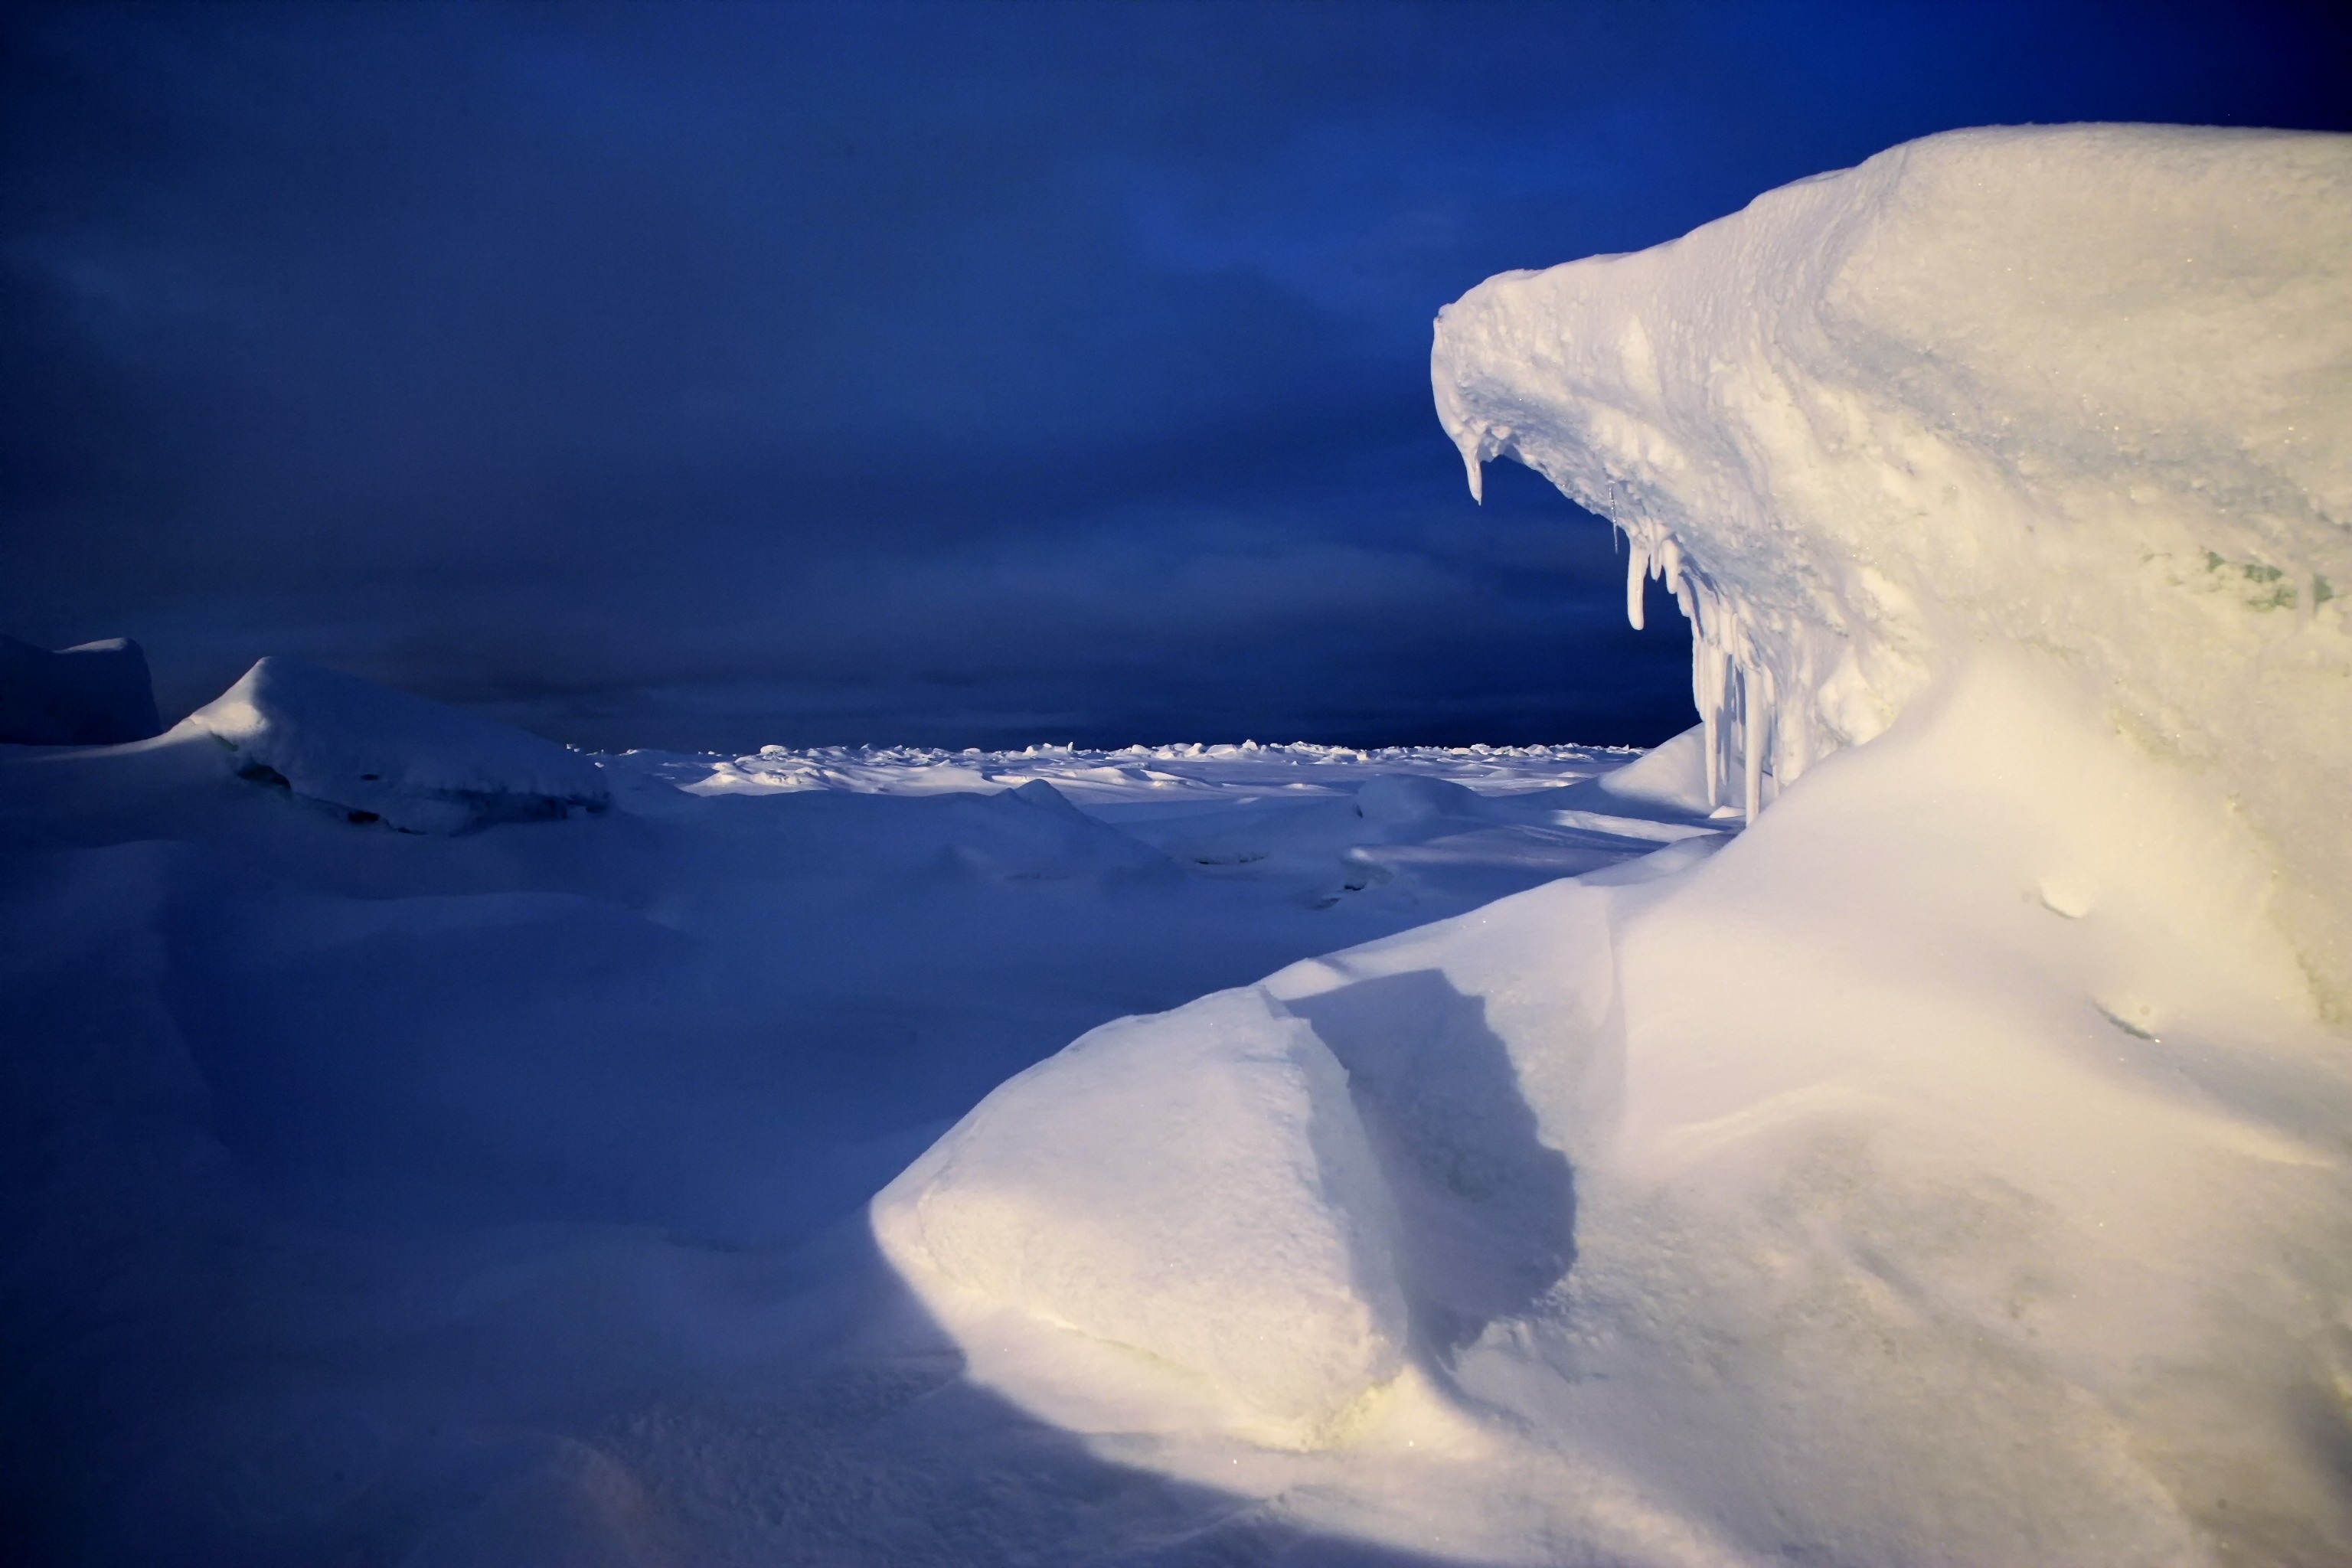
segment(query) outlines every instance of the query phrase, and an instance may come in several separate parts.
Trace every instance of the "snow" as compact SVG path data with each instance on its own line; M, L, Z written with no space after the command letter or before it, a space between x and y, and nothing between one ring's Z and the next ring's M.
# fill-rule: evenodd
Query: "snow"
M1061 1328L1191 1373L1233 1398L1273 1439L1306 1442L1327 1435L1354 1403L1399 1372L1405 1326L1390 1247L1389 1197L1349 1100L1349 1079L1312 1029L1255 989L1220 993L1164 1015L1107 1024L1003 1088L912 1166L876 1207L876 1229L893 1262L931 1269L970 1297L1021 1309Z
M2347 1050L2347 403L2352 389L2347 139L2133 126L1948 134L1786 189L1667 247L1488 281L1441 317L1433 364L1440 413L1471 463L1515 455L1612 519L1695 616L1700 728L1644 754L1564 746L1370 752L1290 742L949 752L879 747L590 756L348 677L274 659L165 735L113 746L0 745L0 1326L11 1518L48 1557L88 1562L2169 1564L2352 1560L2346 1326L2352 1321L2352 1050Z
M6 1149L0 1334L29 1374L8 1393L12 1508L73 1560L138 1563L239 1561L965 1561L1092 1536L1114 1562L1154 1531L1207 1528L1227 1502L1125 1471L958 1375L961 1354L876 1252L861 1206L992 1089L1079 1037L1574 872L1723 835L1694 814L1597 793L1636 753L1568 748L1370 752L1272 743L972 755L898 751L592 756L333 673L274 658L163 736L114 747L0 747L0 984L12 1050L0 1060L0 1148ZM1195 1356L1255 1398L1202 1397L1294 1453L1401 1352L1396 1299L1361 1312L1352 1351L1323 1337L1354 1300L1349 1248L1383 1232L1332 1223L1318 1201L1265 1202L1327 1254L1328 1289L1283 1300L1297 1322L1283 1346L1222 1345L1202 1316L1241 1276L1177 1281L1148 1321L1088 1321ZM1193 1120L1213 1133L1232 1101L1331 1109L1345 1081L1303 1031L1258 1057L1245 1028L1230 1043L1259 1073L1247 1090L1204 1079ZM938 1235L987 1282L989 1224L942 1210ZM1087 1250L1051 1227L1033 1238L1040 1281L1083 1270ZM1048 1170L997 1161L992 1179L1045 1215ZM1321 1179L1270 1137L1250 1178ZM1222 1206L1202 1208L1245 1258L1259 1234ZM1231 1146L1203 1135L1202 1174Z
M1643 573L1664 573L1694 621L1701 731L1587 789L1740 815L1757 826L1717 855L1668 850L1292 969L1116 1036L1155 1070L1097 1078L1085 1042L1001 1089L876 1201L877 1236L989 1386L1140 1464L1205 1485L1236 1468L1315 1529L1485 1561L2324 1562L2352 1554L2339 1340L2352 1298L2342 791L2352 711L2343 609L2352 374L2352 141L2095 126L1941 136L1781 192L1668 247L1490 280L1441 316L1433 364L1440 410L1469 463L1517 456L1627 534L1633 612ZM1356 1281L1320 1342L1354 1351L1387 1298L1390 1260L1408 1331L1388 1380L1360 1352L1304 1407L1284 1378L1203 1346L1277 1344ZM1303 1051L1302 1022L1348 1075L1348 1112L1244 1091L1251 1052ZM1024 1270L1034 1237L1102 1235L1101 1194L1140 1250L1099 1244L1086 1269ZM1213 1145L1186 1137L1172 1194L1166 1110L1234 1091ZM1327 1120L1376 1171L1305 1178ZM1418 781L1381 787L1373 818L1453 809ZM1174 1279L1219 1287L1171 1326L1141 1312ZM1055 1174L1007 1213L995 1173L1013 1164ZM1290 1242L1389 1226L1348 1256ZM1307 1438L1252 1424L1276 1410L1324 1418ZM1122 1345L1164 1369L1158 1385L1105 1358ZM932 1213L975 1217L952 1247L923 1221ZM1220 1418L1186 1384L1205 1381L1239 1410Z
M208 735L233 755L239 776L288 788L295 797L365 822L380 821L398 831L446 834L481 827L494 822L560 817L573 810L603 810L610 795L596 768L577 754L520 731L298 660L267 657L218 699L188 716L173 733Z
M147 738L160 730L145 655L135 642L119 637L81 644L55 652L0 636L0 743L50 745L108 744Z
M2340 783L2352 770L2352 634L2341 593L2352 580L2352 159L2342 136L2146 126L2070 126L1962 131L1905 144L1851 170L1789 185L1667 246L1490 279L1441 313L1432 366L1438 411L1471 470L1496 455L1515 456L1614 522L1628 542L1629 609L1643 573L1666 578L1696 627L1695 694L1711 737L1711 789L1750 812L1827 752L1871 738L1972 646L2019 643L2048 653L2051 676L2098 694L2147 746L2205 774L2267 838L2287 885L2278 907L2340 1010L2352 1005L2352 932L2340 890L2352 883Z

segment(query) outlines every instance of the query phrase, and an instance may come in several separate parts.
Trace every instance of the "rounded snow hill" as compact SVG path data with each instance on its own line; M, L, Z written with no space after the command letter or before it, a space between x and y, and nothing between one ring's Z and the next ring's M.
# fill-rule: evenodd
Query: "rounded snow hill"
M612 799L602 772L589 758L525 731L415 696L289 658L265 657L224 694L181 721L173 734L208 736L232 752L239 777L287 789L300 799L342 813L356 824L378 823L409 833L452 834L500 823L559 819L574 810L603 811Z
M1084 1342L1080 1349L1127 1356L1130 1376L1170 1373L1233 1405L1233 1421L1276 1443L1310 1442L1330 1432L1362 1398L1401 1371L1405 1317L1391 1256L1390 1201L1349 1099L1349 1078L1311 1028L1260 990L1219 992L1169 1014L1109 1023L1003 1086L874 1200L874 1228L887 1256L946 1310L1006 1308Z

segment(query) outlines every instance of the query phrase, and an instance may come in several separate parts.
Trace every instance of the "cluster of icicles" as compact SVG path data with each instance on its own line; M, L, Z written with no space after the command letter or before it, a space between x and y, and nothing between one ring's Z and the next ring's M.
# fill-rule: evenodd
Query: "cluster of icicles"
M1644 628L1643 585L1650 578L1665 580L1694 630L1693 697L1703 723L1709 808L1725 805L1733 776L1740 780L1739 807L1749 823L1822 752L1809 709L1790 710L1780 700L1783 692L1811 692L1811 657L1799 641L1791 657L1801 668L1778 672L1738 604L1693 561L1662 521L1619 504L1598 505L1547 472L1571 499L1608 518L1628 546L1626 607L1629 622L1636 631ZM1483 463L1511 437L1511 430L1490 426L1472 439L1457 433L1472 497L1483 504ZM1621 500L1612 481L1611 502Z
M1644 627L1644 583L1650 579L1664 580L1694 629L1693 690L1704 730L1709 806L1724 805L1735 774L1738 780L1738 805L1751 824L1768 801L1813 761L1813 728L1779 700L1783 689L1810 690L1804 679L1784 685L1738 604L1690 560L1674 536L1658 521L1612 519L1628 546L1626 606L1629 622L1636 631Z

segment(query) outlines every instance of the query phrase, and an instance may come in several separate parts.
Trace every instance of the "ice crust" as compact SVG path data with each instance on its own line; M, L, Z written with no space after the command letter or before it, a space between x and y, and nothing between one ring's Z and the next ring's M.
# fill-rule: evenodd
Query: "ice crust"
M1708 730L1709 789L1751 813L1823 755L1875 735L1938 676L1984 643L2032 647L2152 751L2207 774L2271 842L2285 882L2279 906L2340 1013L2352 1000L2352 835L2343 831L2352 763L2352 137L2303 133L2095 124L1951 132L1773 192L1669 245L1490 279L1440 312L1432 364L1437 408L1476 483L1483 461L1513 456L1615 524L1628 543L1629 611L1638 622L1642 577L1663 576L1696 628L1694 693Z
M447 835L503 822L560 819L574 810L599 811L610 804L610 791L597 765L587 757L518 729L296 659L274 657L262 658L229 689L175 726L174 736L206 735L226 749L238 773L253 783L274 784L359 823L383 823L401 831Z

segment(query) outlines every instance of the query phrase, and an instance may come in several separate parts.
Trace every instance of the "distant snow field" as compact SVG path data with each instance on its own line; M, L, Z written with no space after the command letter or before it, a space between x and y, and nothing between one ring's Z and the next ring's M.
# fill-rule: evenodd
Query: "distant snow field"
M1302 744L590 755L283 658L152 739L0 746L0 1078L8 1509L47 1558L99 1563L1472 1564L2328 1564L2352 1556L2352 138L2096 125L1948 133L1787 188L1666 247L1491 279L1441 314L1432 363L1439 415L1469 466L1514 456L1613 521L1696 624L1696 729L1646 754L1565 746L1364 751ZM123 723L134 648L10 654L43 681L26 735Z

